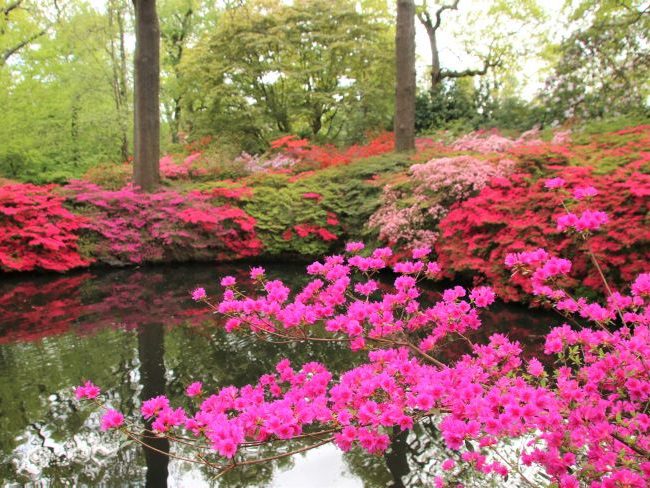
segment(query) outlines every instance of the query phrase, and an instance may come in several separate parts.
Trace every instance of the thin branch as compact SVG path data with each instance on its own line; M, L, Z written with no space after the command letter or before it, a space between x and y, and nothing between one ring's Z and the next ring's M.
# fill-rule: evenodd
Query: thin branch
M484 62L484 66L479 69L468 69L461 71L456 71L442 70L440 74L440 79L447 78L452 78L454 79L479 75L480 76L484 75L492 68L500 66L502 64L500 60L501 59L491 60L488 57Z
M23 48L38 38L46 34L47 30L44 29L24 40L20 42L14 46L6 50L2 54L2 59L0 59L0 67L4 66L10 57Z

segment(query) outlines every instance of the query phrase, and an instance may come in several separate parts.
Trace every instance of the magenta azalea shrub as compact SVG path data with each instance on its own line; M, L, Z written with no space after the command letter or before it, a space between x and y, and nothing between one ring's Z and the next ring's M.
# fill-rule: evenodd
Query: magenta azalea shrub
M227 205L215 206L210 203L210 196L195 191L184 195L172 190L163 190L153 193L136 192L131 186L117 191L106 190L96 185L76 180L65 187L71 203L89 219L84 236L91 255L99 261L111 264L127 264L167 260L212 259L216 257L221 260L253 256L261 251L261 243L255 235L255 220L241 209Z
M434 244L438 235L437 224L448 212L453 203L464 200L480 191L493 178L505 176L514 170L515 163L508 159L500 159L495 162L470 156L456 156L430 160L426 163L411 166L408 183L396 186L389 186L385 189L381 207L369 218L368 227L378 229L380 241L391 245L404 245L410 249L423 246L430 246Z
M96 388L89 382L77 389L77 396L89 398L105 411L101 428L118 428L146 446L146 435L154 434L193 443L197 451L195 461L221 472L269 459L255 458L259 444L300 438L309 444L295 453L333 441L341 450L361 449L375 455L388 449L393 433L409 429L426 417L433 420L454 457L434 462L435 486L457 486L456 476L468 467L490 478L513 481L517 486L603 487L645 487L650 476L650 371L646 360L650 355L650 273L641 273L626 290L610 291L600 300L573 297L561 287L573 264L540 248L507 255L504 264L515 274L530 277L532 292L567 319L547 334L542 357L524 357L521 345L501 334L493 334L486 343L473 342L473 333L481 329L481 311L495 300L494 290L485 286L468 289L458 286L446 290L435 304L423 301L419 282L440 272L438 263L428 261L429 248L416 248L409 258L391 266L396 276L391 289L380 291L375 274L387 269L394 251L384 247L362 255L363 244L350 242L344 255L333 255L306 268L312 280L294 295L281 280L268 280L260 267L250 273L259 286L258 294L241 294L233 277L222 278L223 295L215 305L195 290L195 298L203 300L226 318L226 331L251 334L262 340L285 341L343 342L368 358L364 363L335 376L324 364L314 362L295 367L286 358L255 384L209 392L198 382L188 386L187 395L199 401L192 408L174 407L164 395L143 402L141 412L150 427L124 427L121 415L96 399ZM467 343L467 353L454 362L444 362L445 350L457 340ZM587 240L600 226L596 223L574 234L576 239ZM518 448L509 453L501 448L514 441Z

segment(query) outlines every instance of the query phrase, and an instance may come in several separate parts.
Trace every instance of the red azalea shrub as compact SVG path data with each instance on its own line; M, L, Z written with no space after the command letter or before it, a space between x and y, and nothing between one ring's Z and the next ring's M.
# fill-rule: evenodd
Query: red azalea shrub
M0 187L0 270L9 271L28 271L36 269L44 269L62 272L71 269L88 265L90 261L81 257L78 246L78 231L86 225L84 219L71 213L63 206L64 198L55 194L53 185L37 186L30 184L13 184Z
M526 173L517 173L508 180L500 179L483 189L478 196L457 204L440 223L441 237L436 244L439 262L452 276L457 273L479 274L474 279L486 278L496 289L500 297L506 300L520 300L531 291L528 281L522 276L511 277L500 266L506 254L537 248L552 248L561 256L574 258L574 284L598 290L602 285L601 279L571 238L558 231L553 217L559 215L560 196L545 189L543 180L533 181ZM594 205L608 213L610 221L602 232L592 238L589 245L601 264L605 274L614 285L630 281L650 258L650 236L647 197L650 193L650 175L641 173L641 165L629 164L609 174L600 176L593 175L591 169L583 167L557 168L557 176L565 180L568 186L596 188L600 193L594 197Z
M393 132L384 132L371 139L367 144L361 145L355 144L344 150L340 150L332 145L319 146L311 143L305 139L299 139L294 135L285 136L271 142L271 149L279 149L289 157L299 161L318 164L320 168L348 164L354 160L376 156L394 151L395 145ZM416 140L416 146L419 151L431 147L435 144L431 139L421 138Z
M203 195L207 195L213 198L240 201L242 200L252 198L254 189L243 185L241 186L237 186L217 187L202 191Z
M243 210L227 205L215 207L209 203L210 196L196 192L183 195L171 190L163 190L152 194L136 192L130 186L118 191L108 191L90 183L75 181L64 187L69 193L70 201L89 217L86 235L92 246L92 254L100 261L112 264L125 264L158 261L219 258L223 260L254 256L260 253L262 245L255 233L255 220Z

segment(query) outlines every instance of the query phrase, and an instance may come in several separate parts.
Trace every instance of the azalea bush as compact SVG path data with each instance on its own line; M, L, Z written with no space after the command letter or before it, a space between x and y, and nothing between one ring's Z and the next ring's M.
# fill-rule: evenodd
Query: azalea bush
M64 207L64 198L54 192L55 185L38 186L30 184L10 184L0 186L0 271L30 271L36 269L44 269L56 271L63 271L88 265L90 261L82 257L79 251L78 234L88 223L85 219L72 213Z
M433 245L438 237L437 227L439 222L447 213L453 203L464 200L480 191L492 178L505 176L514 170L515 162L508 159L499 159L492 161L471 156L456 156L433 159L423 164L417 164L410 167L407 181L385 188L381 206L369 219L368 226L377 229L379 241L392 246L398 245L410 249L417 247Z
M541 144L542 142L539 138L539 131L535 129L525 132L516 139L511 139L504 136L496 129L480 130L462 136L453 142L452 146L455 150L476 152L481 154L490 153L506 152L512 147L520 145L532 145Z
M532 247L552 249L560 256L574 259L572 286L593 289L602 289L604 285L589 256L582 252L586 244L567 235L554 219L561 211L561 204L564 197L584 208L594 205L608 214L609 220L601 232L589 242L588 249L595 254L608 280L617 285L627 283L643 269L650 257L650 240L647 201L650 190L650 175L642 172L645 165L632 163L604 175L595 175L589 167L557 167L555 174L564 184L566 194L548 193L545 180L534 180L528 173L516 173L505 179L494 180L476 196L455 205L439 225L441 236L435 246L439 261L449 278L463 273L478 280L483 279L491 284L503 299L517 301L531 296L532 289L526 277L518 275L513 278L499 265L508 253L523 251ZM592 188L585 195L585 188Z
M84 240L89 254L99 261L111 264L124 264L173 260L180 261L191 259L218 259L223 260L254 256L260 253L262 245L255 233L255 220L241 209L228 205L215 206L210 203L211 195L195 191L184 195L172 190L162 190L155 193L143 193L128 187L115 191L105 190L95 185L77 180L65 187L70 202L80 212L87 216L87 224L84 233Z
M259 285L259 293L243 294L234 276L222 277L223 295L215 304L200 287L191 296L226 318L225 330L275 342L338 342L367 358L359 365L337 375L320 362L295 366L285 359L255 384L210 391L199 381L187 385L186 394L193 402L191 407L173 406L165 395L151 398L140 405L144 424L127 418L102 400L100 389L90 381L76 388L75 395L102 410L101 430L116 429L147 448L149 435L160 436L197 451L192 459L222 474L245 465L266 462L334 442L343 451L360 448L373 455L386 451L395 435L428 418L435 423L453 456L434 463L435 486L455 486L465 466L496 480L514 479L517 485L575 487L643 487L650 476L650 418L646 412L650 396L650 373L645 362L650 352L650 273L640 273L626 289L610 290L596 300L575 297L562 288L572 270L573 262L542 249L529 249L506 255L504 264L511 274L528 278L533 293L567 319L546 336L543 357L524 357L521 345L502 334L493 334L486 343L472 341L481 326L481 311L493 303L496 293L488 286L448 288L435 303L424 302L419 281L440 275L440 264L429 260L431 248L415 248L409 258L391 265L396 277L390 290L380 288L376 274L386 269L394 251L387 247L364 253L363 243L350 242L344 255L333 255L306 267L311 280L294 296L282 281L266 279L263 267L252 267L249 278ZM556 216L555 224L584 244L611 219L598 208L577 206L574 200L592 199L598 191L592 187L577 187L562 203L566 208ZM299 439L306 445L267 458L258 456L260 446L272 442L277 445ZM448 343L460 340L467 344L467 353L453 362L443 359ZM544 183L549 194L563 192L567 181L557 178ZM515 439L519 448L513 452L502 448Z
M271 142L271 149L279 151L293 160L316 164L320 168L324 168L341 165L345 165L355 160L371 157L393 152L395 147L394 134L389 132L383 132L369 140L367 144L362 145L354 144L343 151L332 145L319 146L305 139L300 139L296 136L292 135L282 137ZM435 144L433 140L425 138L416 139L416 146L419 151Z

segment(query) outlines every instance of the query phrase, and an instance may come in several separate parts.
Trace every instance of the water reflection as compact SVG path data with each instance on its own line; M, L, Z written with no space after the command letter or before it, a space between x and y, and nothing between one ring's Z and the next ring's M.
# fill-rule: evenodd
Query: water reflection
M140 362L140 373L142 388L140 396L141 402L156 396L165 394L164 334L163 324L149 324L141 326L138 331L138 355ZM153 449L144 449L147 467L146 474L146 488L166 488L167 484L169 457L164 454L169 453L170 449L169 441L165 438L154 437L142 439ZM152 419L146 422L146 428L151 429Z
M86 484L167 486L203 486L216 484L208 470L196 465L180 464L153 452L144 453L138 445L98 432L99 415L78 409L72 397L71 387L90 377L110 393L109 403L129 415L137 413L142 399L164 393L181 405L185 386L200 377L208 389L251 382L274 366L281 357L289 357L295 364L316 360L326 362L334 371L346 369L359 359L337 345L305 344L279 346L223 333L215 324L215 316L189 300L189 290L201 285L211 294L218 292L217 275L236 274L243 282L250 266L187 265L174 267L85 272L78 275L13 277L0 282L0 478L10 485L42 484L62 486ZM344 455L328 446L295 459L285 458L272 463L235 470L219 480L219 486L378 486L412 487L430 483L439 463L449 456L433 426L420 426L411 434L398 434L385 457L373 457L354 450ZM554 321L553 317L530 315L524 308L496 307L485 315L485 326L476 337L482 340L495 331L507 332L532 348L541 332ZM286 277L295 287L303 282L302 266L266 266L270 277ZM448 356L457 356L466 350L464 343L449 343ZM334 478L314 475L314 470L335 472ZM259 455L273 454L272 447L264 447ZM157 448L165 452L170 447L163 442Z

